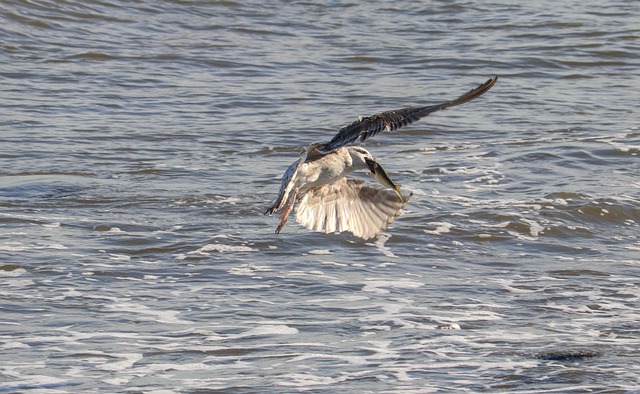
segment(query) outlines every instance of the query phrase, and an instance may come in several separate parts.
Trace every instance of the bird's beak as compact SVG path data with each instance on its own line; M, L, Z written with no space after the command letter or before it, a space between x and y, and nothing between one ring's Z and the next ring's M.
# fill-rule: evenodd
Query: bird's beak
M379 163L374 160L369 159L365 157L365 162L367 166L375 178L380 184L388 188L393 189L400 199L401 201L405 201L400 191L400 185L395 184L389 177L386 172Z
M376 161L371 159L365 158L365 162L369 169L372 174L375 175L377 171L380 166Z

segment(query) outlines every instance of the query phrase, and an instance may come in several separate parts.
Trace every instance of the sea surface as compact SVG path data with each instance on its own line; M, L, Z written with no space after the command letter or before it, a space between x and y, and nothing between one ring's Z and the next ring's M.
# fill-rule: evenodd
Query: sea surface
M0 393L479 393L640 393L640 2L623 0L513 1L246 1L2 0L0 8ZM280 176L307 143L327 141L341 128L361 115L455 98L496 74L501 78L491 91L468 104L436 113L395 133L381 133L364 145L413 199L390 229L366 242L348 235L310 232L291 219L280 235L273 234L279 219L262 215L279 191Z

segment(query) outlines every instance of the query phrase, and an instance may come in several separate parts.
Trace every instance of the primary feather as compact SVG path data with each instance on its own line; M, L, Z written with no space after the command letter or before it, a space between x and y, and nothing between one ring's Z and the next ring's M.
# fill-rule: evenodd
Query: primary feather
M480 96L490 89L497 81L498 77L494 76L484 83L453 100L446 101L433 105L418 107L412 107L382 112L371 116L361 117L349 125L342 127L332 140L322 146L321 151L327 153L332 151L340 147L348 145L358 141L362 142L369 138L374 136L382 131L394 131L402 127L412 123L434 112L465 103L474 99Z

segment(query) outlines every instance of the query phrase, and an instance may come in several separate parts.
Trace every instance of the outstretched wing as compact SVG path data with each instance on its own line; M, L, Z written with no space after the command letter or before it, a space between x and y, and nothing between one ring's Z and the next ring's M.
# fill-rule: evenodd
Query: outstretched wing
M365 239L372 238L387 228L400 213L409 200L410 196L404 196L402 201L393 191L364 185L364 181L360 180L342 178L334 183L310 190L303 195L296 210L296 220L308 229L327 233L349 231L355 236Z
M358 140L363 141L370 137L374 136L383 130L390 131L394 131L404 126L412 123L434 112L465 103L474 99L480 96L489 90L498 81L498 76L494 76L484 83L453 100L443 102L434 105L419 107L412 107L388 111L367 117L361 117L349 125L343 127L330 142L324 145L320 150L325 153L335 150L341 147L355 142Z

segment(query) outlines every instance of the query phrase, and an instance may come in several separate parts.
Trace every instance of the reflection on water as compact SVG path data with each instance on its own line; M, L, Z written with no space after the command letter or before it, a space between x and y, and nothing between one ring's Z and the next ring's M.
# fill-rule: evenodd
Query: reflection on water
M637 6L633 2L533 4L505 2L489 5L428 2L401 3L255 4L228 2L8 2L0 5L1 32L0 151L0 392L61 391L314 391L341 392L520 391L533 392L634 391L640 386L637 352L640 181L637 165L640 137L633 103L639 102ZM279 177L306 143L327 140L359 115L452 98L495 74L502 78L488 94L470 104L438 113L400 131L375 136L366 145L395 180L415 195L405 211L383 235L367 243L345 235L311 233L291 221L280 235L272 234L278 220L260 215L278 192Z

